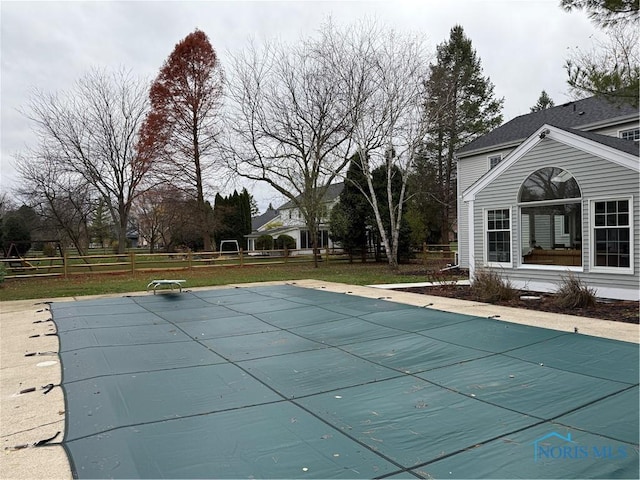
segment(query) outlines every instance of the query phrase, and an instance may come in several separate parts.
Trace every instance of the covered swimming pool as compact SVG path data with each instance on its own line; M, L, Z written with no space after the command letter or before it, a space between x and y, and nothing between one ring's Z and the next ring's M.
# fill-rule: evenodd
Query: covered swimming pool
M288 285L277 285L52 303L51 309L58 331L66 407L65 445L76 478L638 478L638 345L391 302Z

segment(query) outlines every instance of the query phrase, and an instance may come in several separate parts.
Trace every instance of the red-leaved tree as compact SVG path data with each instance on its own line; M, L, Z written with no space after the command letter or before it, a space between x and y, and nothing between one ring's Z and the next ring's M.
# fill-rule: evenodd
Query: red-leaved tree
M196 29L176 45L172 53L164 63L150 90L151 109L140 132L140 156L156 159L156 174L164 181L186 192L195 192L205 252L212 250L211 210L205 201L205 195L207 174L215 164L213 157L214 143L219 130L218 119L222 94L223 72L216 54L206 34Z

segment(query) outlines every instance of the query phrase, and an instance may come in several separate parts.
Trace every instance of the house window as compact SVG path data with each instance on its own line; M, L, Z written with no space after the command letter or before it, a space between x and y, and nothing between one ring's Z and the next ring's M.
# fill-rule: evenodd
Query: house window
M313 248L312 238L308 230L302 230L300 233L301 244L300 249L309 249ZM329 245L329 232L326 230L319 230L317 237L318 239L318 248L327 248Z
M631 226L632 221L630 200L626 199L616 200L596 201L592 202L592 211L594 252L593 264L595 268L631 269L631 241L632 237Z
M522 185L519 194L520 218L520 244L523 264L569 266L582 267L582 220L581 191L574 177L568 171L555 167L545 167L531 174Z
M637 141L640 140L640 128L635 128L631 129L620 131L620 138L627 140Z
M488 263L510 263L511 259L511 238L510 215L510 209L500 209L496 210L488 210L486 214L486 251Z
M492 169L500 163L502 159L502 156L500 155L489 156L489 169Z

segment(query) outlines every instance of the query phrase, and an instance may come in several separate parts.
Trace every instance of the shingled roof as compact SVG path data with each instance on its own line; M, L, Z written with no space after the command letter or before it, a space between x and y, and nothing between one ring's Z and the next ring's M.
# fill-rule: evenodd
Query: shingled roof
M263 214L251 218L252 230L256 230L275 218L279 214L278 210L272 208L268 208Z
M638 108L625 104L617 104L600 97L595 96L580 100L569 102L562 105L517 117L499 127L467 144L457 152L457 156L465 156L491 147L508 146L523 141L544 124L555 126L561 128L573 128L582 130L608 123L609 120L638 117Z
M329 185L322 199L322 201L326 203L332 201L338 197L341 193L344 188L344 182L340 182ZM279 207L278 210L288 209L293 208L296 206L294 202L290 200L284 204ZM295 198L299 198L299 196Z
M557 127L577 135L594 141L599 143L633 155L638 156L640 152L640 146L638 142L623 139L616 137L585 131L568 128Z

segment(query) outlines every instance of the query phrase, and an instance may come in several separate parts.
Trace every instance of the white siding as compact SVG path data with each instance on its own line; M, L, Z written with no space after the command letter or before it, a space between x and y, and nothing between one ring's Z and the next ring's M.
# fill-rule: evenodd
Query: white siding
M582 272L577 273L588 285L605 292L612 288L626 290L637 297L640 280L640 191L640 177L638 173L608 161L562 144L548 138L539 144L506 170L483 190L476 194L474 209L475 251L476 266L480 266L484 257L483 246L484 225L482 211L486 208L512 208L513 235L512 240L514 247L512 267L503 271L517 285L527 284L531 286L558 283L562 272L542 269L523 268L518 264L521 253L519 210L517 204L517 196L522 182L532 173L540 168L554 166L567 170L572 174L580 186L582 194ZM595 273L590 271L590 240L592 233L590 229L590 199L633 195L634 274Z

